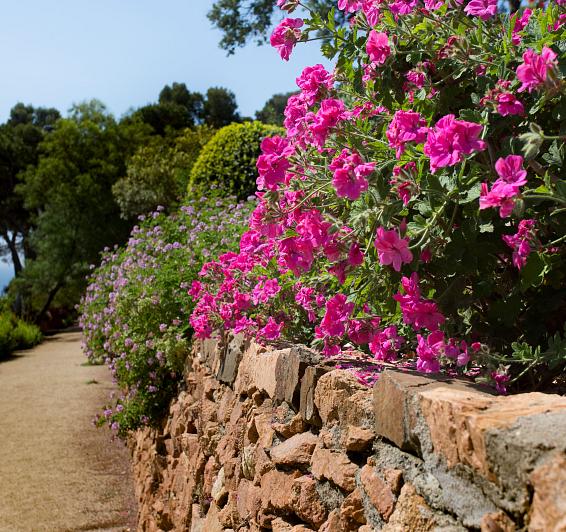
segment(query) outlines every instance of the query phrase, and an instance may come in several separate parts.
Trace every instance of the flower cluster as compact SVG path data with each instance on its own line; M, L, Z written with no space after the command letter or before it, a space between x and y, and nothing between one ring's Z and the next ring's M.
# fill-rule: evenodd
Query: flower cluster
M427 0L423 10L415 0L397 0L393 2L340 0L336 7L350 17L348 27L338 28L318 16L308 20L286 18L275 30L271 42L287 61L294 46L314 32L326 34L325 55L337 56L336 69L329 73L321 64L306 68L296 80L300 92L289 99L285 113L286 138L265 139L258 165L258 201L237 253L230 253L204 265L192 293L197 302L190 321L198 336L207 337L216 329L229 329L267 342L283 338L317 345L329 356L350 354L352 346L379 361L396 361L423 371L482 376L502 390L524 358L513 356L519 341L538 348L543 366L549 335L561 330L565 321L550 309L566 309L563 287L566 191L563 130L555 118L565 103L564 53L558 44L566 10L562 2L508 16L497 14L497 2L490 0L455 1ZM278 5L291 13L299 3L283 0ZM552 306L545 309L541 302L552 299ZM359 378L370 383L367 371Z

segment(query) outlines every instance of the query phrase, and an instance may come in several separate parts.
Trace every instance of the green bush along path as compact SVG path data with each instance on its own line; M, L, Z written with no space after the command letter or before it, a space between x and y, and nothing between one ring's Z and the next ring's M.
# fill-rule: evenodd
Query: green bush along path
M80 346L81 333L62 333L49 338L42 344L31 350L18 352L16 357L0 363L0 532L101 530L122 531L134 528L135 506L128 451L119 440L111 441L110 431L97 429L91 423L92 418L108 398L113 388L108 370L101 366L86 366Z

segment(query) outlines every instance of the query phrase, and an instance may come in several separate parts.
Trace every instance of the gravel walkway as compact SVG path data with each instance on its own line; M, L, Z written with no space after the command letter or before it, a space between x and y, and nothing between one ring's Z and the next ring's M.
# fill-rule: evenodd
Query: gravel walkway
M91 420L104 404L113 388L107 368L100 366L87 366L80 348L80 332L56 334L32 350L21 352L11 359L0 363L0 532L41 531L57 532L68 531L122 531L135 529L135 504L128 451L119 440L112 441L108 430L92 427Z

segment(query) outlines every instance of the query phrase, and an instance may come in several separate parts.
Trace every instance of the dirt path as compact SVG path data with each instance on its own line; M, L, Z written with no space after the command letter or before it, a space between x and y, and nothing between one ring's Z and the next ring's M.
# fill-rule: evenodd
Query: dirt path
M135 507L128 452L120 441L111 441L109 431L92 427L91 420L104 404L113 388L107 368L100 366L84 366L85 359L80 348L80 333L63 333L49 338L33 350L21 352L13 359L0 363L0 532L41 531L51 532L103 530L122 531L130 529L135 521Z

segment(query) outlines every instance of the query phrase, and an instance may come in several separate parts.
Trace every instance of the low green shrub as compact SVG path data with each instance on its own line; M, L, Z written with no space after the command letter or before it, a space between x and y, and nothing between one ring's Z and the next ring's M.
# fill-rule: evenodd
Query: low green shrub
M0 359L8 356L14 351L20 349L28 349L38 344L42 339L42 335L40 329L36 325L28 323L18 318L10 312L5 311L0 313Z
M232 124L219 130L206 145L201 152L191 171L188 189L189 197L197 197L208 192L211 185L217 185L224 193L236 195L239 199L244 199L255 192L257 175L256 162L260 152L260 144L264 138L275 134L282 133L283 129L276 126L267 125L255 121L238 124Z

